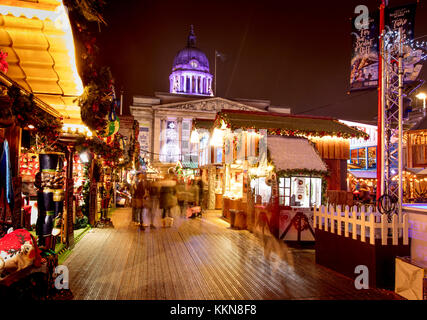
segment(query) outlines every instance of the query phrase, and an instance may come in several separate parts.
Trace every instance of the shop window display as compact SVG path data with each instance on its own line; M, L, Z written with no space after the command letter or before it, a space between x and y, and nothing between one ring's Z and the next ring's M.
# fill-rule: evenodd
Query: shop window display
M376 147L369 147L368 150L368 169L375 169L376 167Z
M243 172L239 170L233 169L227 169L227 174L225 190L224 197L231 199L241 199L243 196Z
M259 177L261 178L253 179L251 181L251 187L254 192L255 196L259 196L261 197L261 201L264 205L265 204L269 202L271 198L271 186L266 185L266 178L264 177Z
M312 207L316 205L320 205L322 196L322 182L321 178L299 177L289 177L283 178L279 178L279 205L306 208Z
M351 151L351 158L348 162L357 168L354 169L360 169L364 170L369 169L375 169L376 167L376 147L365 147L361 148L353 149Z
M209 164L209 148L210 150L209 141L209 135L207 132L203 132L201 135L199 148L199 152L200 156L199 159L200 163L199 164L200 166L204 166Z

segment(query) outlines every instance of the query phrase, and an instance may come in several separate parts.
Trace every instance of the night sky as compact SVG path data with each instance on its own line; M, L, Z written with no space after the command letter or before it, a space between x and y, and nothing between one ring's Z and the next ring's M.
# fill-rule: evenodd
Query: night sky
M110 66L118 87L123 87L125 92L125 109L127 110L133 95L153 96L155 92L169 92L169 76L175 54L186 45L189 28L193 24L197 39L196 46L205 52L210 62L210 72L214 74L214 53L215 49L227 55L225 62L217 61L217 95L226 98L246 98L271 100L273 106L291 107L293 113L324 115L353 120L373 120L377 111L377 94L375 90L348 94L351 50L351 18L357 5L366 4L372 12L379 6L380 1L347 0L343 1L278 1L266 0L260 1L242 0L182 1L158 0L107 0L104 16L108 23L97 37L101 48L103 63ZM427 0L419 1L415 26L415 36L427 35ZM389 7L415 2L391 0ZM426 79L426 65L420 77Z

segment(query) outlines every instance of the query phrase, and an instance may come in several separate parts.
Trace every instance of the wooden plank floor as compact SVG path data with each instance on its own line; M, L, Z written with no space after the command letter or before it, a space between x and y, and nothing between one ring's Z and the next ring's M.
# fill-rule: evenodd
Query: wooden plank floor
M394 293L383 290L355 290L353 281L314 263L314 250L285 248L283 258L275 254L267 255L261 238L247 231L237 231L228 229L228 224L217 217L207 217L191 220L176 218L173 228L162 228L139 230L131 221L131 209L117 209L112 217L114 228L104 229L94 229L81 240L64 263L69 269L69 283L75 299L88 300L167 300L228 299L232 300L283 299L392 299L399 298Z

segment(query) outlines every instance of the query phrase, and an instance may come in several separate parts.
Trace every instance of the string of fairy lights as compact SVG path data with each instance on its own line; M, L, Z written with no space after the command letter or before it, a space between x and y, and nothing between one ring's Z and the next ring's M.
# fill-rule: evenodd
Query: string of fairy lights
M414 56L414 52L421 51L420 60L425 61L427 60L427 41L420 41L418 40L427 37L427 34L419 37L411 39L404 39L402 42L406 54L409 53L411 57ZM384 38L385 46L389 48L396 45L400 41L401 33L397 30L389 30L385 33ZM408 46L412 52L408 52Z

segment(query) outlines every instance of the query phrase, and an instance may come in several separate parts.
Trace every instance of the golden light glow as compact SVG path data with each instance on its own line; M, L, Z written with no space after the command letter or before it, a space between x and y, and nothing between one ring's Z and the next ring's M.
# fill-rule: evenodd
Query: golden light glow
M199 134L196 128L195 130L193 130L191 134L190 141L192 143L199 143L200 139L199 141Z
M224 130L216 128L214 130L210 144L211 146L218 147L222 147L223 145L223 141L225 133Z
M327 140L340 141L344 141L349 140L351 139L346 139L342 137L330 136L324 136L322 137L309 137L309 140L313 140L316 141L320 140L324 141Z
M427 95L424 93L420 93L417 95L416 96L418 99L423 100L427 98Z
M223 130L227 129L226 122L225 124L224 120L221 120L221 129Z
M58 5L55 10L46 10L24 7L0 5L0 15L12 15L16 17L25 17L29 19L36 18L42 20L48 20L52 21L57 29L64 32L62 37L65 42L72 72L73 81L77 90L76 95L79 96L83 93L83 85L77 70L76 61L75 49L73 35L71 26L68 15L62 1Z
M88 137L92 137L93 135L93 134L89 129L89 128L83 125L79 124L64 124L62 130L63 132L70 133L75 133L87 135Z

